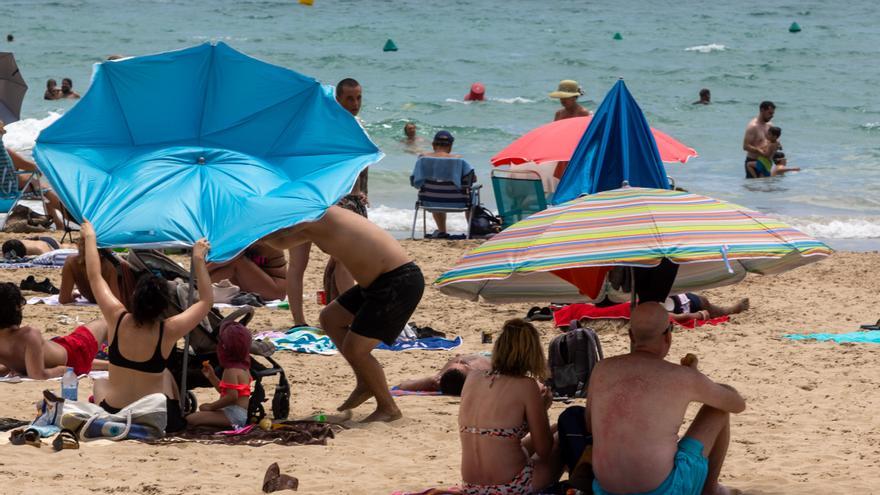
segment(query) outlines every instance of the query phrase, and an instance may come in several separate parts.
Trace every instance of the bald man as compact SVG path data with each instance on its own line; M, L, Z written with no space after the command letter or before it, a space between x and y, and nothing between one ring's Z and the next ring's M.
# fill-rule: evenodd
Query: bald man
M664 361L670 349L672 324L664 307L657 302L642 303L633 311L630 326L631 353L599 361L591 374L587 407L587 420L591 426L593 437L592 463L595 476L593 494L717 494L740 493L718 484L718 478L730 439L729 415L745 410L745 400L731 386L715 383L697 370L697 358L691 353L681 359L681 365ZM704 404L681 439L678 433L688 406L692 401Z

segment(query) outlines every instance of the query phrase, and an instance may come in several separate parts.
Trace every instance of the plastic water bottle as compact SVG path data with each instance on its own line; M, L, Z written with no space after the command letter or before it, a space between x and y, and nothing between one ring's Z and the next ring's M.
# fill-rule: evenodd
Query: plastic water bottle
M77 401L78 391L78 378L72 367L68 367L62 378L62 387L61 394L63 399L73 401Z

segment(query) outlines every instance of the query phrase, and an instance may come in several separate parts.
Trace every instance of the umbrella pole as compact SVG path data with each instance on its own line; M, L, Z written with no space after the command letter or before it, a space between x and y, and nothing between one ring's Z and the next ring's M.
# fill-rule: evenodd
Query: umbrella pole
M630 302L631 306L630 307L631 313L635 308L637 304L636 298L637 298L636 288L635 286L636 282L634 274L634 267L630 266L629 270L631 281L631 298Z
M184 336L184 343L180 389L179 398L182 412L188 410L187 375L189 355L190 337L190 331ZM187 303L185 310L192 306L194 302L194 294L195 290L194 285L195 281L194 268L194 259L191 252L191 261L189 277Z

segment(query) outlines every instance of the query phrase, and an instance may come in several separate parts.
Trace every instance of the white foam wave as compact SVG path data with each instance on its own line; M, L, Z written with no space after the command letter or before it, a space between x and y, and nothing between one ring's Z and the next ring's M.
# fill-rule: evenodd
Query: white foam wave
M691 47L685 48L685 51L693 51L701 53L709 53L715 51L726 51L726 46L722 44L711 43L706 45L699 45Z
M369 209L369 219L385 230L390 231L407 232L411 232L414 213L414 209L404 209L389 207L384 205L380 205ZM451 213L447 215L447 230L454 233L467 231L467 223L463 213ZM427 233L433 232L436 228L436 225L433 220L432 216L428 213L427 218ZM417 235L419 236L422 228L422 219L420 213L416 226Z
M828 239L875 239L880 238L880 217L856 218L812 218L791 218L785 219L794 227L811 236Z
M862 125L861 126L862 128L871 130L876 129L880 129L880 122L870 122Z
M512 98L488 98L492 101L495 101L501 103L510 104L533 103L536 101L526 98L517 96Z
M527 98L516 96L518 97L506 98L488 98L488 102L489 101L507 104L514 104L533 103L536 101ZM466 101L458 99L452 98L446 98L444 102L451 103L463 104L467 105L477 102L471 101Z
M20 120L6 126L7 135L3 136L3 141L6 146L15 150L29 150L33 148L38 135L45 128L60 118L61 113L55 112L49 112L47 117L41 119L35 118L29 118Z

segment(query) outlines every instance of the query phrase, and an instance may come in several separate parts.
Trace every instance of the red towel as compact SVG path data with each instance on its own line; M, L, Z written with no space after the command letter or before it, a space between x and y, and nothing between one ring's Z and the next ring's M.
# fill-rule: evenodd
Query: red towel
M603 307L597 307L592 304L576 303L561 308L554 313L554 322L557 327L563 327L569 325L571 321L582 318L593 319L630 319L630 303L624 303ZM681 323L672 321L686 328L695 328L707 324L716 325L730 320L727 315L707 320L691 320Z

